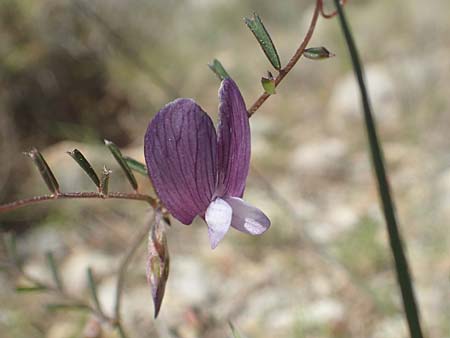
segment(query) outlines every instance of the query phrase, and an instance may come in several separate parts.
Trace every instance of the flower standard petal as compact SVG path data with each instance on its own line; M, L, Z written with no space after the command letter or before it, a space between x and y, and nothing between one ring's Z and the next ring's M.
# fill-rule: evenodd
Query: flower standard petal
M270 221L268 217L259 209L249 204L243 200L239 198L233 197L228 197L224 199L232 209L232 215L231 226L240 231L253 235L258 235L264 233L270 226Z
M206 211L205 216L205 220L208 226L208 230L211 247L213 249L215 249L229 229L232 218L232 209L230 205L225 201L219 198L218 198L211 202Z
M248 115L243 98L235 82L231 78L223 79L219 94L220 103L219 108L219 114L220 120L218 128L218 184L216 193L218 197L227 195L241 197L243 193L249 169L250 153L250 129Z
M190 224L196 215L203 214L209 205L216 186L217 158L216 152L217 144L216 133L210 117L192 99L178 99L166 105L159 111L149 125L144 140L144 150L146 162L150 178L157 193L162 202L172 215L184 224Z

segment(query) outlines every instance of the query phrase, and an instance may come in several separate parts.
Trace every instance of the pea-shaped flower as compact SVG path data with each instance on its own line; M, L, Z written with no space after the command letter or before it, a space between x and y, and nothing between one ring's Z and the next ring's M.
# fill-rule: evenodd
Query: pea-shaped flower
M201 216L207 223L210 242L213 249L218 245L231 226L240 231L253 235L261 234L269 228L271 222L262 211L242 200L249 169L251 141L249 119L243 98L235 82L230 78L223 80L219 92L219 122L217 134L211 119L193 99L177 99L167 105L158 112L149 125L145 137L145 157L150 178L161 201L171 214L183 224L190 225L196 216Z

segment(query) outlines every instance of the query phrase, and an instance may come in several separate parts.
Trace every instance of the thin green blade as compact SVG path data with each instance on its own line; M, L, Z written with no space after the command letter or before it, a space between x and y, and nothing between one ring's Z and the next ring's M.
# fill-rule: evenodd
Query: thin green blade
M254 12L253 18L244 18L244 21L256 38L265 54L272 65L275 69L280 70L281 68L281 63L275 46L270 36L258 14Z

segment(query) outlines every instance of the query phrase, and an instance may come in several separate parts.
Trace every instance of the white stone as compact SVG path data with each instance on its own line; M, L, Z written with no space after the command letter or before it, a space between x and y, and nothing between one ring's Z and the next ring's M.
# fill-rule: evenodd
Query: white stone
M115 272L118 261L116 258L104 254L100 252L90 251L81 249L72 254L63 264L61 268L61 273L64 284L69 292L76 294L80 294L87 286L87 276L86 272L88 267L91 267L95 276L99 277Z
M407 336L406 326L404 318L397 316L392 316L377 323L373 331L374 333L372 337L375 338L406 338Z
M314 323L324 323L333 321L337 321L342 319L344 315L344 308L342 304L336 300L332 299L324 299L313 303L305 307L302 312L305 322Z
M207 267L196 257L182 256L178 256L176 260L172 260L171 265L171 270L167 288L171 290L170 294L171 294L170 300L180 302L186 304L200 304L207 300L212 290L212 286L210 282L210 278Z
M322 172L340 168L343 159L347 153L347 145L341 140L334 138L329 138L327 139L301 144L293 154L293 165L296 169L313 173L318 172Z
M77 323L75 322L68 322L56 321L50 328L47 332L46 335L47 338L69 338L74 336L79 329Z
M395 91L396 86L392 77L383 65L368 65L365 69L366 81L374 113L378 122L386 125L395 124L399 116L399 103ZM334 125L347 129L352 121L361 121L361 126L363 117L360 94L360 92L352 70L341 78L337 80L329 102L329 116Z

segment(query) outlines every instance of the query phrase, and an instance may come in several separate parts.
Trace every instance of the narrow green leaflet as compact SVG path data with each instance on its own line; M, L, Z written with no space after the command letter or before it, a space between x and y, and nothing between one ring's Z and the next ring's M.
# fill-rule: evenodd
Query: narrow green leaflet
M237 328L235 327L231 321L228 322L230 328L232 332L233 338L246 338L245 336L241 334Z
M58 311L75 310L79 311L80 310L84 310L86 311L90 309L84 304L72 303L74 304L55 303L51 303L46 305L47 310L52 311Z
M138 161L130 157L126 156L124 158L131 170L133 170L138 173L145 176L148 176L147 168L145 164Z
M38 292L45 291L48 289L44 286L37 285L39 286L17 286L15 290L19 293Z
M264 52L270 62L275 69L280 70L281 68L281 62L274 44L269 34L257 13L254 13L253 18L244 18L244 21L256 38Z
M98 176L91 165L85 157L78 149L74 149L74 150L67 152L77 163L85 172L90 178L97 187L100 187L100 180Z
M329 51L324 47L313 47L304 50L303 55L305 57L314 60L321 60L336 56L335 55Z
M104 140L105 144L111 152L114 157L121 167L125 174L130 184L133 188L135 190L137 190L138 186L136 179L130 168L127 163L118 147L112 142L107 140Z
M208 67L218 76L220 80L223 80L230 77L229 75L221 63L221 62L216 59L215 59L211 62L213 63L208 64Z
M25 152L24 154L32 159L39 171L41 176L46 184L51 193L59 194L59 184L44 158L40 152L34 147L30 152Z
M99 313L103 313L101 305L98 296L97 287L91 267L88 267L86 273L87 273L87 277L88 285L90 292L96 308Z
M52 275L53 280L58 290L63 291L63 285L62 280L60 276L59 270L56 264L56 262L54 256L52 252L48 251L46 254L47 261Z

